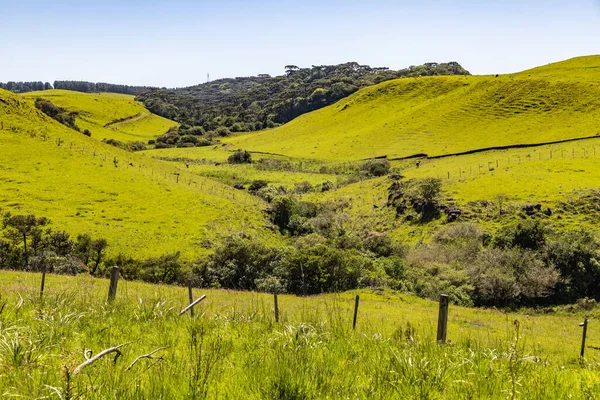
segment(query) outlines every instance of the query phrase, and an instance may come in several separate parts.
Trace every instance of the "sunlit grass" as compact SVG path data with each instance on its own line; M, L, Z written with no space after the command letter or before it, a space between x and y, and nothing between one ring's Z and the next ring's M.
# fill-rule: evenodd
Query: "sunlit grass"
M76 119L79 128L91 130L92 138L99 140L106 139L115 139L126 142L140 141L146 142L164 133L171 127L177 125L177 123L149 112L143 104L134 100L134 96L114 93L85 93L63 90L47 90L49 91L31 92L22 96L32 101L39 97L50 100L53 104L79 114Z
M43 302L38 299L39 274L1 271L0 276L0 307L5 306L0 318L0 389L5 395L43 396L55 392L64 394L68 386L72 392L87 398L354 398L510 398L515 390L518 398L546 399L551 398L590 398L599 394L598 355L596 349L600 344L600 332L593 318L590 323L585 364L578 363L582 314L529 315L451 306L448 331L449 345L435 344L438 303L395 292L372 290L311 297L279 296L281 323L274 323L272 295L219 290L194 289L194 297L207 294L207 299L196 308L196 318L177 315L187 303L187 288L120 281L115 304L105 304L108 281L84 276L74 277L48 276ZM85 368L77 375L72 374L75 367L85 361L84 348L96 354L106 348L129 342L122 350L123 356L113 365L111 355ZM352 331L352 309L356 292L361 296L356 332ZM127 370L136 357L164 347L154 355L160 359L143 359ZM515 320L519 321L519 340L515 341ZM65 370L71 371L70 380L65 379Z

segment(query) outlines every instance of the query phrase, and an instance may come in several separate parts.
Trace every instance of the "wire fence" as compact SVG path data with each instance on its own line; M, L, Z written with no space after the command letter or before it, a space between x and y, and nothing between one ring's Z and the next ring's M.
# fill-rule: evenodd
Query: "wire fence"
M100 142L91 142L87 144L67 139L60 135L50 133L46 130L42 131L33 129L26 129L0 121L0 133L23 135L45 142L71 155L77 154L89 156L101 162L114 166L115 173L124 172L128 173L134 171L158 183L174 184L182 187L186 186L216 197L241 202L246 205L260 206L264 204L262 200L243 191L234 189L226 185L174 166L165 165L161 162L146 156L129 153L125 150L115 148L115 152L111 152Z

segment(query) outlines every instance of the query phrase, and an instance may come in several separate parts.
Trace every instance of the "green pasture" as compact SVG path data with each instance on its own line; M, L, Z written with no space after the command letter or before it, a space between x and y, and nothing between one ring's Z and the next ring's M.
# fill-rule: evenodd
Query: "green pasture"
M47 275L43 300L39 298L40 274L0 271L0 367L0 393L7 397L121 399L164 398L222 398L227 399L302 398L495 399L516 398L539 399L589 399L600 395L599 357L600 335L597 310L573 313L562 311L550 314L508 313L497 310L473 309L450 306L447 345L435 344L438 304L396 292L374 290L308 297L279 296L280 323L274 321L272 295L209 289L194 289L194 299L206 294L207 298L195 308L195 317L177 315L189 302L186 288L120 281L114 303L106 303L108 281L83 275L75 277ZM78 366L101 351L122 344L121 357L115 360L112 353L76 371ZM579 362L582 317L590 316L585 361ZM355 294L360 295L356 332L351 330ZM148 358L136 358L158 350Z
M597 122L600 117L600 74L594 73L600 65L600 56L589 56L517 74L496 76L457 76L399 79L363 89L331 106L302 116L278 128L224 140L235 147L296 157L336 160L352 160L383 156L394 158L424 153L430 156L461 152L475 149L516 144L530 144L590 136L600 132Z
M208 251L204 245L206 239L217 239L234 231L241 231L270 240L276 240L264 227L266 221L260 211L264 205L254 197L217 182L178 168L171 164L114 148L84 136L65 127L38 112L29 103L2 91L0 95L7 103L0 102L0 120L4 128L0 133L0 208L14 213L32 213L50 218L54 229L65 230L73 235L86 232L109 240L109 252L114 255L122 253L138 257L159 255L180 251L186 260Z
M77 124L82 129L89 129L92 133L92 138L99 140L106 139L114 139L126 142L139 141L146 142L164 133L171 127L177 125L177 123L149 112L143 104L134 100L134 96L114 93L85 93L63 90L50 90L46 91L26 93L22 96L32 101L39 97L46 99L58 106L77 113Z

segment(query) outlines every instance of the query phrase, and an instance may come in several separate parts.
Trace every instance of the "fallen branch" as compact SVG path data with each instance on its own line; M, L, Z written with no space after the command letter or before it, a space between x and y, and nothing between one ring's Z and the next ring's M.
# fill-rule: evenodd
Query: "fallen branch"
M196 300L188 306L181 310L180 314L178 315L182 315L189 310L202 301L206 298L206 295L202 295L201 297Z
M164 359L161 357L153 357L153 354L157 353L159 351L166 349L166 347L161 347L147 354L141 355L136 358L125 370L126 371L130 370L138 361L144 358L162 360Z
M132 343L128 342L123 344L113 347L106 349L99 353L95 356L87 359L84 363L80 364L73 372L73 375L77 374L85 367L91 364L110 353L116 353L114 360L115 364L118 358L118 357L122 355L120 348ZM86 351L83 355L87 355Z

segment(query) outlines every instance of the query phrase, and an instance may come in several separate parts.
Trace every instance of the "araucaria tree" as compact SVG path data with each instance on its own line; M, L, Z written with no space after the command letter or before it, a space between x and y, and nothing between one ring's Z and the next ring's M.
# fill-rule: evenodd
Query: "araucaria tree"
M33 215L12 215L8 213L4 215L3 222L3 227L6 231L4 236L16 243L22 242L23 246L24 262L25 268L29 263L29 257L27 245L29 239L35 236L39 236L42 232L41 228L49 224L50 222L47 218L43 217L37 218Z

